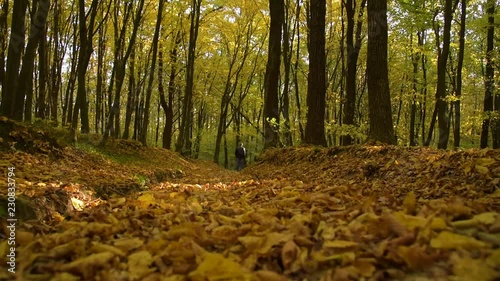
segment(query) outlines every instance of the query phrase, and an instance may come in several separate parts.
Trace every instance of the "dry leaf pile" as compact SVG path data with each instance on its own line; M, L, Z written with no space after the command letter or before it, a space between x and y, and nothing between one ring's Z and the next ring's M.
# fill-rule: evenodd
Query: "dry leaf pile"
M93 206L71 214L60 222L44 225L26 222L17 235L18 267L16 271L17 280L176 280L204 281L209 280L322 280L326 281L373 280L498 280L500 276L500 223L499 204L500 152L491 150L458 152L445 152L429 149L367 146L323 149L305 147L266 151L260 161L239 174L218 170L212 166L190 162L191 168L182 179L171 179L149 184L148 189L125 196L116 195ZM0 259L6 256L6 242L0 244ZM9 278L3 270L0 277Z

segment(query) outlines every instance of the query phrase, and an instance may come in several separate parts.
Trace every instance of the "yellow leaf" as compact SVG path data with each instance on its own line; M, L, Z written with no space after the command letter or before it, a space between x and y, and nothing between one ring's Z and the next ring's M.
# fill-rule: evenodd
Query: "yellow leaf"
M487 247L490 245L471 237L457 234L448 231L444 231L439 233L437 237L433 238L430 243L431 247L439 249L474 249Z
M117 240L116 240L113 242L114 246L127 253L128 251L136 249L140 247L144 244L144 241L138 238L122 238Z
M197 269L193 271L189 274L190 280L195 281L218 280L237 280L248 281L252 280L252 275L244 268L238 263L228 259L221 255L222 254L206 252L202 254L203 261L198 265Z
M358 246L358 243L350 241L338 240L334 240L336 241L327 241L323 243L323 247L326 248L342 248L342 249L355 247Z
M259 280L266 281L286 281L289 280L285 277L279 274L272 271L266 270L260 270L255 273Z
M61 271L80 272L84 272L87 270L95 270L95 267L101 267L107 264L115 255L110 252L104 252L102 253L92 254L88 256L81 258L66 264L63 264L60 268Z
M486 174L489 173L489 169L487 167L479 165L475 165L475 170L480 173L482 174Z
M150 265L154 262L152 255L147 251L142 251L131 254L128 258L128 267L130 276L132 280L140 280L147 274L156 270L155 268L150 268Z
M453 265L453 272L456 277L456 280L465 281L473 280L476 281L491 281L495 280L500 277L500 272L497 271L489 266L483 261L470 258L460 258L455 252L450 259Z
M486 262L489 266L494 267L499 267L500 265L500 249L498 249L494 251L493 252L486 260Z
M490 225L494 223L499 215L498 213L494 212L486 212L474 216L473 219L483 224Z
M417 202L415 193L412 191L410 191L406 196L404 200L403 201L403 207L406 213L409 214L413 214L415 211Z
M149 193L145 193L140 196L139 196L137 200L140 201L142 207L147 207L152 205L156 205L156 202L154 197L153 194L148 192Z
M496 161L495 159L488 157L484 158L480 158L476 160L476 165L478 165L482 166L487 167L495 163Z

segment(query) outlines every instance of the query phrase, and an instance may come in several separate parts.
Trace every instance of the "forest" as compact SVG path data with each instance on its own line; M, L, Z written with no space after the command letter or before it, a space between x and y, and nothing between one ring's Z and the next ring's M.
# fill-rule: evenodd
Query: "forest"
M1 115L25 122L45 122L68 130L76 141L79 134L99 134L103 143L111 139L134 139L146 145L171 149L194 158L209 159L228 167L234 147L244 141L252 160L264 147L285 147L303 143L325 146L359 144L369 140L406 146L429 146L444 149L499 147L500 137L500 98L498 70L499 36L494 32L500 21L496 0L417 0L375 1L359 0L325 1L283 0L278 1L214 0L173 1L123 0L91 1L35 0L3 0L0 13L0 55Z
M500 93L498 28L500 20L497 0L267 0L192 0L188 1L144 0L1 0L0 5L0 184L0 230L0 280L33 281L350 281L416 280L493 281L500 279Z

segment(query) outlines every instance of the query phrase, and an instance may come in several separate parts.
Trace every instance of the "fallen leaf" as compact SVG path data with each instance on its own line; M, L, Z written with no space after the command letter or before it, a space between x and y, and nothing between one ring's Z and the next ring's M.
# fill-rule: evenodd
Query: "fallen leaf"
M430 246L434 248L441 249L473 249L484 248L489 246L489 244L483 242L471 237L453 233L448 231L443 231L438 234L438 236L434 238L430 241Z

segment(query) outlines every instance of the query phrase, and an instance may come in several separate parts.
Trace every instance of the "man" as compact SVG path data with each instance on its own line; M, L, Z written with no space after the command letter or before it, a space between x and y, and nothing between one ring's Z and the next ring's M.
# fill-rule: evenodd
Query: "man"
M236 168L239 172L240 171L245 167L246 162L245 158L246 158L247 151L246 150L243 146L243 143L239 143L241 144L236 148L235 152L236 160Z

